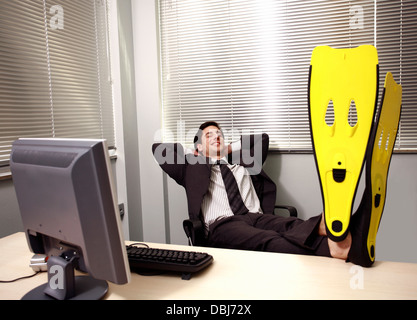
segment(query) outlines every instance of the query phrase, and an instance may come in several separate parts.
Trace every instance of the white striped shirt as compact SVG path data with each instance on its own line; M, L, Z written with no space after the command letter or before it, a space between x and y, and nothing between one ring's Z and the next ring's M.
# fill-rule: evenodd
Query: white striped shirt
M234 215L229 204L227 194L219 167L218 165L213 165L212 167L209 186L208 190L203 200L201 208L204 218L205 225L207 231L210 224L217 220ZM262 213L259 199L253 186L251 178L247 170L242 166L235 164L233 165L228 165L232 172L236 180L243 201L250 212L257 213Z

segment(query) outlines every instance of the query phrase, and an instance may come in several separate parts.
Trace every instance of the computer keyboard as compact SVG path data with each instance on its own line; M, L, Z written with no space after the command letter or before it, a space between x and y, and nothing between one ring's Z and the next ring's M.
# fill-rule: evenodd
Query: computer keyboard
M131 270L140 272L145 270L152 271L169 271L182 273L184 279L189 279L192 274L205 268L212 263L213 257L207 253L190 251L184 251L165 249L143 247L132 245L126 246L128 259Z

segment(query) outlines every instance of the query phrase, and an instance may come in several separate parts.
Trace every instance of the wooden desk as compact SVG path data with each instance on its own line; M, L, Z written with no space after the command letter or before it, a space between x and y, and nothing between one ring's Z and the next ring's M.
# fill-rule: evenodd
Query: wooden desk
M187 281L181 279L181 275L169 274L154 276L143 276L133 273L131 283L122 286L111 284L106 299L127 299L218 300L229 299L233 300L282 299L417 299L417 264L377 261L372 268L365 269L343 261L329 258L283 254L182 246L150 243L149 246L209 252L214 258L213 264ZM0 280L12 279L31 274L32 270L28 266L32 254L28 249L24 233L19 233L0 239ZM0 299L19 299L29 290L47 281L46 272L32 278L8 284L0 284Z

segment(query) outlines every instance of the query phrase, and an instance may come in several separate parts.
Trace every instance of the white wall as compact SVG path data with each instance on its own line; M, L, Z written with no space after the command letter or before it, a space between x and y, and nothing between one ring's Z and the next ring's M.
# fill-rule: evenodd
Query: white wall
M376 255L378 259L387 260L413 262L417 262L417 251L415 247L417 241L417 155L412 155L403 154L399 155L394 155L391 164L388 183L386 203L377 239Z
M154 0L132 1L132 19L136 89L136 99L138 132L133 132L129 134L137 134L139 139L140 185L140 193L142 208L143 237L146 241L157 242L167 242L166 231L170 229L165 227L165 209L163 191L163 174L152 155L151 148L154 141L154 135L161 129L161 109L159 89L158 50L156 9Z
M113 50L111 55L113 60L111 64L112 66L112 73L114 90L115 128L115 140L117 148L116 152L117 160L113 162L112 166L114 173L117 191L117 196L118 204L124 204L125 210L125 214L122 223L122 227L125 239L129 239L129 225L128 204L126 182L126 168L123 131L122 106L122 101L120 83L121 85L120 74L120 68L118 62L120 59L119 54L119 50ZM110 28L110 41L113 48L118 48L119 44L118 32L117 9L116 2L112 1L110 4L110 22L109 20Z

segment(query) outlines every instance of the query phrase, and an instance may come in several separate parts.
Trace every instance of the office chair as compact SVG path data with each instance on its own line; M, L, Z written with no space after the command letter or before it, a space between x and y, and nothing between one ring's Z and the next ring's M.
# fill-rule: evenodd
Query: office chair
M310 128L317 170L319 175L327 234L333 241L341 241L347 236L353 204L374 120L378 93L378 58L376 49L368 44L350 49L336 49L326 46L320 46L313 49L310 68L308 98Z

